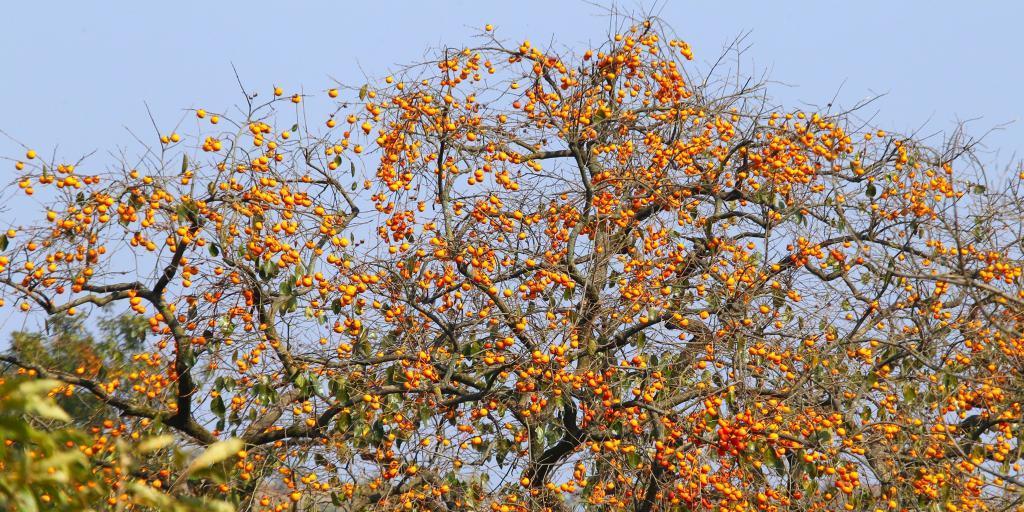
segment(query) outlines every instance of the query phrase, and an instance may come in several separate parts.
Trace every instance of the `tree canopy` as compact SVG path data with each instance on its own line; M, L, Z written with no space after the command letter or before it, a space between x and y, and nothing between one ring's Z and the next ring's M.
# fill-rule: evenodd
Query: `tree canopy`
M593 49L566 50L503 42L488 26L478 47L438 50L432 59L366 84L338 84L323 92L333 107L327 112L307 111L308 97L275 88L271 94L247 93L237 112L193 111L195 124L162 131L159 142L109 165L48 160L31 150L16 161L18 194L32 195L45 210L0 238L0 277L7 314L45 319L48 331L23 335L0 360L11 369L3 379L46 378L53 395L89 397L89 412L72 416L84 433L66 446L85 456L92 484L72 478L62 490L39 486L35 498L88 491L97 508L144 509L172 496L231 502L241 510L921 510L999 510L1021 505L1024 380L1021 177L1007 175L991 188L967 138L958 132L939 144L869 125L852 109L791 110L773 104L762 83L694 69L691 49L657 19L626 24ZM74 349L58 359L51 347L63 338L93 348L90 320L100 307L118 314L101 329L104 350ZM7 443L39 456L31 439ZM144 451L127 466L117 463L142 444Z

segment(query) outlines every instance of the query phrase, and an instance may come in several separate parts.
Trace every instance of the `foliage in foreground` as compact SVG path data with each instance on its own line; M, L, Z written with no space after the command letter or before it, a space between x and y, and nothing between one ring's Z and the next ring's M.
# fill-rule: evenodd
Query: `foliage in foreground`
M115 509L160 510L170 512L229 512L235 509L225 502L187 497L176 499L159 491L159 487L144 482L145 469L140 461L157 458L168 468L178 468L182 476L202 475L201 471L236 454L242 442L229 440L210 447L186 466L179 463L185 458L170 447L175 438L169 435L152 437L135 443L120 439L108 447L95 448L95 440L77 428L67 426L73 420L54 398L54 394L69 394L68 386L58 380L17 378L0 380L0 437L4 441L0 448L0 502L6 510L33 511L78 511L108 508Z
M70 439L61 425L38 439L38 429L3 418L10 447L40 444L4 465L4 490L12 500L78 500L129 508L143 488L151 500L180 496L227 500L244 510L920 510L999 510L1020 505L1024 352L1020 178L989 189L962 136L940 147L866 126L851 112L786 110L771 106L758 85L697 73L688 44L668 37L657 22L642 22L580 54L504 44L488 31L481 47L440 52L437 59L366 86L327 90L334 107L325 116L303 110L308 98L275 90L269 101L249 94L241 116L197 110L193 132L163 134L159 146L110 168L41 159L33 150L16 163L19 189L47 205L42 219L2 238L2 280L9 305L57 325L2 359L22 375L59 381L31 385L94 401L76 418L90 440ZM83 349L58 362L49 349L73 321L102 306L121 308L127 327L104 337L114 348L98 355ZM187 453L140 456L140 470L111 471L125 444L168 434ZM18 464L48 464L60 462L49 484L24 486ZM209 471L194 471L200 446L223 461Z

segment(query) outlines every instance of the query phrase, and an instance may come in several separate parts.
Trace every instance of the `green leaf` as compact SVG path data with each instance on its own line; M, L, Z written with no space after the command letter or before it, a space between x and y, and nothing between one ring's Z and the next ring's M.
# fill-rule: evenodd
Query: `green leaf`
M12 510L19 510L23 512L35 512L39 510L35 497L29 487L19 490L16 496L17 504L18 506Z
M435 410L433 408L426 406L422 406L419 411L419 417L420 421L424 423L428 420L435 414Z
M221 316L217 321L217 325L225 336L229 336L235 331L235 327L230 318L226 316Z
M907 384L904 386L903 393L904 399L909 402L912 402L916 397L916 387L912 384Z
M154 452L164 448L171 444L174 440L174 435L166 434L147 438L137 445L137 452L144 454Z
M221 396L217 396L211 403L211 411L217 416L221 418L225 417L226 410L226 406Z
M368 90L368 86L369 85L365 84L360 88L358 95L358 96L360 100L364 100L367 96Z
M187 172L189 163L188 156L187 154L183 154L181 169L181 173L183 174Z
M949 373L945 373L942 378L942 383L945 387L947 391L951 391L958 387L959 380L955 374Z
M149 486L137 481L129 483L129 488L134 497L133 501L137 504L146 506L155 507L159 509L168 510L172 509L173 501L171 497Z
M876 187L873 183L869 183L866 188L865 190L865 194L870 198L870 197L874 197L877 191Z
M63 421L70 421L71 417L48 395L49 391L61 385L59 381L48 379L39 379L22 382L17 388L16 393L24 402L25 411L29 413L52 419Z
M765 447L764 453L764 457L775 470L779 475L785 474L785 466L783 462L776 454L774 448L770 447Z
M357 355L364 357L369 355L372 349L367 336L367 330L364 328L360 333L356 345Z
M211 445L190 464L185 473L190 474L223 461L235 455L244 448L244 443L241 439L235 438L231 438L226 440L215 443Z
M641 462L641 457L635 450L627 454L626 459L631 469L640 466Z
M4 235L0 235L0 251L3 251L7 249L9 245L9 240L6 234L2 234Z

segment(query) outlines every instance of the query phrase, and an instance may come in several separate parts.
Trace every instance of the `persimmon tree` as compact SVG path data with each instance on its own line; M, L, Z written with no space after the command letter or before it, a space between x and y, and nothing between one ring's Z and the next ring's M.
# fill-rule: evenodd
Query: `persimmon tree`
M654 19L625 27L597 47L579 52L503 43L488 26L478 47L441 50L433 61L403 69L381 81L326 90L334 109L308 113L306 96L275 89L269 99L249 93L239 113L195 111L196 130L164 133L158 145L112 166L45 160L32 151L16 162L19 193L35 194L46 208L40 220L7 233L0 258L8 315L79 317L101 306L119 307L146 321L150 334L121 360L84 359L74 368L52 368L27 352L0 357L20 373L62 382L59 392L93 395L110 413L85 450L107 480L230 500L247 510L335 509L508 510L999 510L1020 505L1024 353L1020 178L1009 175L991 190L962 135L937 145L866 125L853 112L789 110L771 105L760 85L695 72L690 48ZM125 475L104 469L115 439L138 440L170 433L191 452L229 440L244 448L217 475L191 474L165 457L146 458L147 470ZM108 503L127 503L115 484Z

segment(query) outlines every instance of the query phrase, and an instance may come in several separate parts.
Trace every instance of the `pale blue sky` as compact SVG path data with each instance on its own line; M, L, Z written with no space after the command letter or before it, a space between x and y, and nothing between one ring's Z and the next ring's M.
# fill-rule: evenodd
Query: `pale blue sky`
M69 160L96 148L100 152L88 162L97 167L109 162L106 153L118 146L134 147L126 126L149 137L153 133L143 104L147 102L161 127L173 127L187 108L224 109L242 100L230 66L234 63L248 88L266 91L274 83L290 91L322 92L335 79L360 84L363 76L383 76L389 67L418 60L430 46L469 44L480 27L490 22L509 40L557 41L576 48L601 39L610 23L599 7L580 1L327 2L207 2L180 0L173 2L7 2L1 22L0 129L48 156L59 145L58 157ZM848 105L876 93L888 93L866 111L880 127L906 132L926 125L926 134L950 129L957 119L982 118L969 125L975 135L1008 121L1014 124L987 137L991 160L1004 165L1024 154L1024 110L1021 25L1024 3L1014 1L984 2L921 1L799 2L727 2L669 1L654 3L662 18L693 46L698 61L716 58L726 43L748 30L750 47L743 60L744 72L767 71L771 79L786 83L771 86L772 96L788 105L825 104L839 90L839 103ZM0 156L19 157L24 150L0 136ZM650 9L649 2L620 2L624 10ZM3 163L4 182L13 177L13 169Z

